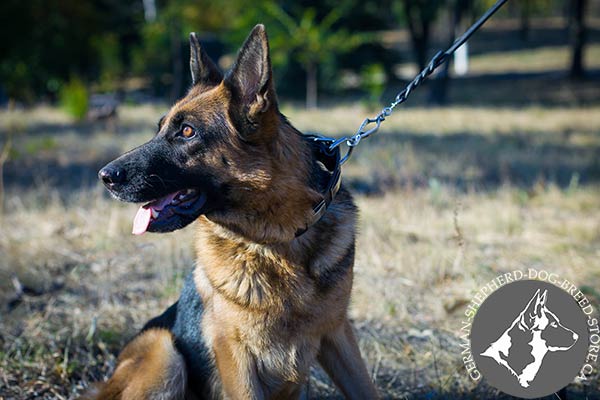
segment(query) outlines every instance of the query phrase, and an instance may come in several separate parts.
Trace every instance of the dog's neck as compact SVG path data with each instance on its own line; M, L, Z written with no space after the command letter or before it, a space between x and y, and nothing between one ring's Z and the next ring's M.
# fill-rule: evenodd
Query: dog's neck
M195 244L197 256L196 283L201 293L210 294L219 293L225 300L239 305L246 309L258 310L283 310L286 297L303 294L308 297L306 291L315 290L311 287L302 287L304 281L300 275L306 272L300 267L299 252L294 250L295 246L278 244L271 245L252 242L223 226L215 223L202 216L198 221L198 227Z
M317 163L313 158L311 144L302 138L301 134L287 122L284 116L280 115L278 133L267 146L270 153L269 163L265 168L265 177L259 187L253 187L241 193L235 207L238 208L235 213L215 213L207 216L210 220L247 240L262 244L270 244L291 242L300 228L305 228L312 214L313 207L323 198L319 192L318 177L314 176L320 172L313 166Z

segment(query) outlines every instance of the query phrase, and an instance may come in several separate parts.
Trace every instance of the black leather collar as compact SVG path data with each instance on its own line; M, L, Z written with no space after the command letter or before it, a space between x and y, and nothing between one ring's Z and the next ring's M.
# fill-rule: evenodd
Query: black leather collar
M335 147L334 149L330 149L330 145L335 140L313 135L303 135L304 139L314 142L317 147L316 155L319 162L321 162L330 173L330 177L327 185L323 193L323 199L315 205L305 227L298 229L295 235L297 237L306 232L309 228L320 220L325 213L337 194L341 186L341 175L340 152L339 147Z

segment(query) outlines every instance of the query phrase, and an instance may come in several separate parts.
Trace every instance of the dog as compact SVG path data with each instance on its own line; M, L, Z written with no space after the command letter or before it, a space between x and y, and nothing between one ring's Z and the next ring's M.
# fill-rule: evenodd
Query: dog
M542 365L544 357L550 352L567 351L573 347L579 338L577 333L561 324L557 316L547 308L547 289L541 294L539 288L526 306L503 334L480 355L492 358L500 365L504 366L515 376L522 387L527 388L535 378ZM522 369L515 368L515 362L511 362L510 352L521 353L530 353L532 361L524 365ZM522 348L518 348L520 343Z
M122 351L112 377L90 390L85 399L291 399L305 397L310 368L317 360L347 399L374 399L378 396L361 356L347 312L352 287L357 211L349 192L340 184L338 159L314 137L299 133L279 111L272 73L268 41L264 26L258 24L246 39L231 69L224 75L204 51L194 33L190 35L192 88L159 122L157 133L150 141L130 151L103 167L98 175L113 196L122 201L148 204L140 207L134 219L133 234L175 231L195 221L195 244L197 264L192 274L187 278L179 300L159 316L151 320Z

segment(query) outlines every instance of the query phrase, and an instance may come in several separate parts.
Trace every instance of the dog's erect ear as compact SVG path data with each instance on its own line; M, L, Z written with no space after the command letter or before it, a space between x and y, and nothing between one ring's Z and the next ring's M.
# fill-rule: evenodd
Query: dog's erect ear
M526 326L530 327L530 323L532 319L541 318L544 314L544 309L546 304L547 294L547 289L542 294L539 288L534 295L530 300L523 314L523 321Z
M530 329L532 326L532 319L537 315L538 309L538 305L540 297L540 289L538 289L529 301L526 307L523 311L521 315L519 327L524 331Z
M547 290L546 290L541 294L538 293L536 299L534 312L536 316L541 317L543 314L543 309L544 309L546 305L547 295Z
M190 68L193 85L202 84L213 86L219 84L223 78L223 74L201 47L198 39L196 33L192 32L190 35Z
M276 97L272 80L272 72L269 51L268 39L264 26L259 24L252 30L238 54L237 59L225 79L226 84L232 92L234 101L240 105L250 121L255 121L259 114L263 113L271 107L276 107Z

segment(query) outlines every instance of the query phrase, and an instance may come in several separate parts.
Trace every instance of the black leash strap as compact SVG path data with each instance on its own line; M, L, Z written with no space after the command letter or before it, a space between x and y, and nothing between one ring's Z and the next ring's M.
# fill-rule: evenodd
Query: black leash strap
M340 163L343 164L348 160L354 148L362 139L367 137L376 132L379 128L381 124L392 112L395 107L406 101L411 92L417 87L441 65L445 62L449 60L450 56L472 36L485 22L505 4L509 0L499 0L490 8L466 31L459 37L454 42L446 51L438 51L432 58L426 67L400 92L396 96L393 102L382 110L377 116L365 119L360 126L356 134L339 138L331 141L330 149L338 147L345 142L348 147L346 154L342 157ZM322 137L323 140L330 139L326 137Z
M304 135L305 139L317 142L319 149L317 158L331 174L328 184L323 195L323 199L313 207L312 213L305 227L298 229L296 237L300 236L314 224L320 220L335 197L341 185L341 167L349 158L353 150L361 140L376 132L385 118L392 114L393 108L406 101L411 92L417 87L442 64L447 61L454 52L461 46L495 13L509 0L499 0L490 8L466 31L459 37L454 42L446 51L438 51L423 70L400 92L396 96L393 102L382 110L378 115L372 118L367 118L363 121L358 130L353 136L346 136L338 139L317 135ZM346 153L342 158L340 154L340 145L345 142L348 148Z

